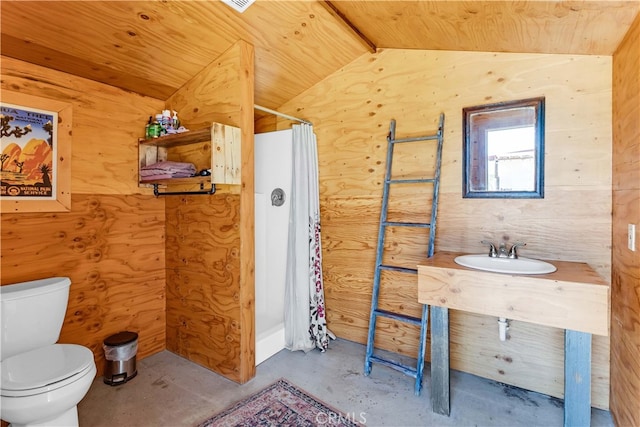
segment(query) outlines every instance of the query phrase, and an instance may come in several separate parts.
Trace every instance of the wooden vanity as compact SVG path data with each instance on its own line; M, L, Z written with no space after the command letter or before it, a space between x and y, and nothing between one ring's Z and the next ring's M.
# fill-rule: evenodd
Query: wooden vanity
M591 334L608 336L610 313L610 286L588 264L575 262L551 261L558 270L552 273L539 275L516 275L488 272L464 267L455 263L453 259L462 254L453 252L440 252L418 264L418 302L431 306L431 395L433 410L444 415L449 415L449 342L448 309L452 309L522 321L565 329L565 426L589 425L591 415Z

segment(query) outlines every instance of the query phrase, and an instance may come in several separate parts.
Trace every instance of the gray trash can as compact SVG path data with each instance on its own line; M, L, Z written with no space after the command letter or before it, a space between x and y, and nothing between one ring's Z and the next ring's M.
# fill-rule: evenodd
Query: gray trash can
M138 334L134 332L124 331L108 337L103 343L103 347L105 354L105 361L104 382L113 386L123 384L133 378L137 375L136 360Z

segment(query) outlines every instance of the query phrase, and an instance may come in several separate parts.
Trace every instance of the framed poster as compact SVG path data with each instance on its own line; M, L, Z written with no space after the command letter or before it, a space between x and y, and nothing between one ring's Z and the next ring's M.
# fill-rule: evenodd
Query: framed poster
M70 183L72 112L71 104L40 97L7 91L3 91L0 106L0 201L2 213L17 212L50 212L69 211L71 202Z

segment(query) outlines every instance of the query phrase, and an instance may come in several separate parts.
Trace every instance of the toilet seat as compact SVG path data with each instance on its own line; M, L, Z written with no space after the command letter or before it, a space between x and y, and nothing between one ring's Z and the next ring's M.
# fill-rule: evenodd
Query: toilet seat
M1 376L1 396L6 397L17 397L34 395L51 391L65 386L76 381L89 371L94 364L93 354L88 348L73 344L52 344L10 357L0 362Z

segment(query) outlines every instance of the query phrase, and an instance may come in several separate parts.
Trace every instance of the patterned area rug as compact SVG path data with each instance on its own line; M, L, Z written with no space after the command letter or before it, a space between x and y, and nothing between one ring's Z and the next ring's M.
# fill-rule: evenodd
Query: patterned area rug
M247 398L200 424L199 427L258 426L350 426L359 426L349 414L344 415L331 408L285 380L281 379L273 384Z

